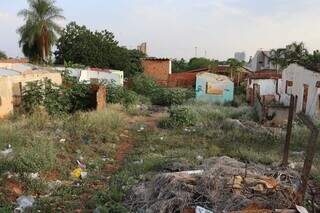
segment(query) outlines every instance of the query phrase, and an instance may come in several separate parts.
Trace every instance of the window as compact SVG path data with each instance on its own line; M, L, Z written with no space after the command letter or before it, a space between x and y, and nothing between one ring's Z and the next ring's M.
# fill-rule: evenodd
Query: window
M209 82L207 82L206 85L206 94L217 95L223 95L224 91L224 89L220 88L223 86L219 85L221 86L209 84Z
M292 94L292 90L293 82L291 81L286 81L285 93L288 94Z

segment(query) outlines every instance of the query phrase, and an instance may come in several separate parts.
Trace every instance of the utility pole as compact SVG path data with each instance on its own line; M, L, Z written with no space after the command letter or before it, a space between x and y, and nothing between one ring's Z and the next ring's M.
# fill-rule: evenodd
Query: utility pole
M207 57L207 50L205 50L205 55L204 53L206 59Z
M196 45L195 50L195 56L196 58L198 54L197 53L198 47Z
M289 150L290 145L291 141L292 133L292 126L294 117L295 103L295 98L292 94L290 97L290 104L288 118L287 129L286 136L286 140L284 145L283 152L282 166L286 167L288 166Z

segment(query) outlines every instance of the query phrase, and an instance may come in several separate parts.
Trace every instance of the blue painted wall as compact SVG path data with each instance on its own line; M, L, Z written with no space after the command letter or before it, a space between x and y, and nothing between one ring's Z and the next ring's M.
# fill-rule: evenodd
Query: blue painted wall
M209 94L206 93L206 86L207 82L210 82L210 79L206 76L197 76L196 85L196 98L198 101L202 101L212 103L221 103L221 104L233 101L234 97L234 83L230 81L221 82L226 85L224 85L224 90L223 95L219 95ZM209 84L214 86L214 83L211 83Z

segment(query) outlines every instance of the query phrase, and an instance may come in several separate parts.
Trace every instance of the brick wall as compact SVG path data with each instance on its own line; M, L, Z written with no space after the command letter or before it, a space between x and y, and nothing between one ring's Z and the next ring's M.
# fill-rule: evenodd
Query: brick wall
M144 74L147 76L148 76L154 80L159 84L163 85L167 85L167 80L168 82L169 75L171 72L171 62L170 60L152 59L146 59L142 60L142 66L144 70Z
M195 86L196 82L196 77L197 73L196 72L192 73L184 72L182 73L175 73L170 75L168 81L168 87L188 87L190 88Z

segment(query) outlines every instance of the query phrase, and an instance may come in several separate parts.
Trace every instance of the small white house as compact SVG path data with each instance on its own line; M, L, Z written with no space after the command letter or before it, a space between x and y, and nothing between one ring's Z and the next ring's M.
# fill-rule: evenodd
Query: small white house
M320 99L319 101L320 95L320 72L311 70L297 64L292 64L284 70L283 69L282 76L282 86L280 90L281 97L280 102L285 105L289 105L290 99L290 95L293 95L297 97L297 105L296 112L303 112L313 118L317 117L319 115L320 107Z
M113 83L120 86L123 86L124 82L124 76L123 71L107 69L87 68L85 69L69 68L59 67L54 68L59 71L69 70L71 76L76 78L81 82L91 82L89 83L101 82L103 81L109 83Z

